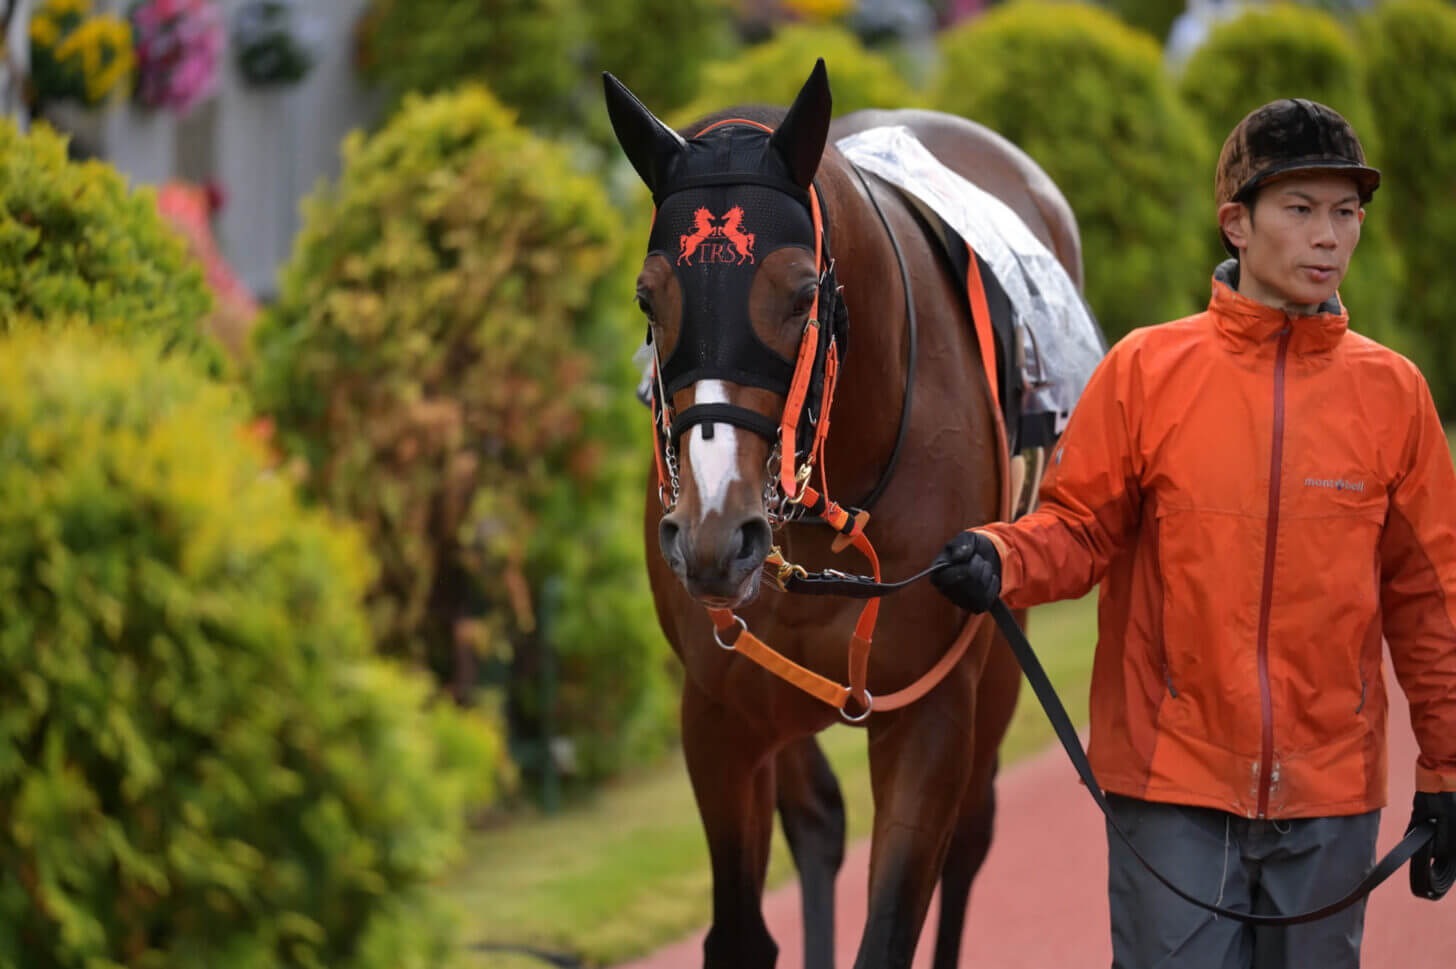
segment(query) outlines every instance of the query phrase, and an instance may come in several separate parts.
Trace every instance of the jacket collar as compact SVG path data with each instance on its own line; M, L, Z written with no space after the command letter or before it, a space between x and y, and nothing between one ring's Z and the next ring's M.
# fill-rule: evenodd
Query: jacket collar
M1288 326L1294 327L1289 348L1295 354L1317 354L1329 352L1337 345L1348 329L1348 315L1337 294L1322 304L1316 314L1292 316L1280 309L1257 302L1238 293L1239 262L1229 258L1218 266L1213 277L1212 294L1208 309L1220 334L1236 352L1250 350L1269 344Z

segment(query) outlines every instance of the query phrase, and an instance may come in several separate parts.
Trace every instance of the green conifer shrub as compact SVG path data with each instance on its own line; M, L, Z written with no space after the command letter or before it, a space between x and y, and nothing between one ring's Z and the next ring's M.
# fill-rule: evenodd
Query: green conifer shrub
M562 737L574 744L576 770L585 778L608 772L643 738L663 736L664 646L651 614L642 567L641 504L648 418L637 409L621 416L633 396L629 357L642 336L622 247L621 220L594 181L575 170L568 151L521 128L512 112L479 87L426 98L411 98L378 134L346 141L342 177L306 202L303 228L282 278L279 300L256 330L251 384L260 410L275 419L280 447L304 464L306 494L360 526L381 568L368 596L371 626L382 651L426 662L465 699L481 682L509 687L523 767L543 767L548 744Z
M924 102L898 73L890 59L866 48L850 30L832 25L792 24L780 27L771 38L728 59L716 61L703 67L699 96L687 106L665 118L677 127L734 104L791 105L819 56L825 60L832 90L834 115L839 116L867 107L890 108L912 107Z
M157 338L139 338L131 347L81 328L26 327L0 341L0 871L0 966L42 969L205 967L224 969L433 969L455 950L451 922L426 894L426 886L457 853L466 808L488 799L501 766L498 733L481 719L426 705L428 684L374 657L359 602L371 569L360 537L299 506L287 478L267 470L235 392L202 377L185 361L160 356Z
M1175 20L1185 10L1185 5L1167 0L1100 0L1101 4L1109 9L1127 24L1148 34L1161 45L1166 41Z
M1211 153L1206 136L1180 99L1163 69L1159 47L1147 34L1130 28L1105 11L1087 4L1014 2L940 35L942 66L931 90L934 106L988 126L1016 143L1047 171L1070 201L1080 227L1088 300L1110 340L1134 327L1182 316L1206 306L1212 264L1198 235L1213 219L1207 200Z
M169 350L187 354L214 371L222 364L221 350L204 323L213 303L200 267L187 256L184 243L157 212L155 194L149 189L130 190L117 170L99 161L74 163L67 159L65 140L44 124L22 135L11 120L0 118L0 334L23 319L47 324L79 319L104 332L123 334L150 333L160 336Z
M396 106L409 93L434 94L470 81L488 86L503 102L521 111L531 125L547 127L560 124L571 116L571 96L580 76L576 61L586 41L586 25L580 0L371 0L359 37L363 75L383 87Z
M1393 0L1379 5L1357 24L1367 66L1367 90L1387 148L1382 157L1383 181L1375 202L1385 213L1407 269L1399 308L1402 322L1416 332L1426 353L1424 370L1442 415L1456 418L1456 283L1450 272L1450 254L1456 250L1456 7L1433 0Z
M727 0L618 0L588 6L588 14L593 66L612 72L644 102L660 113L680 107L698 93L704 65L732 54L735 44ZM599 82L590 76L593 108L601 103Z

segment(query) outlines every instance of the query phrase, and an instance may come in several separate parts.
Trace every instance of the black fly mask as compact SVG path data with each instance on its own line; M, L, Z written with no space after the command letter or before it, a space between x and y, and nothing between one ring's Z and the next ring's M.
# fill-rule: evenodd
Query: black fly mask
M653 194L657 208L649 240L649 254L660 254L673 267L683 298L678 340L667 359L660 359L655 410L669 421L659 445L672 449L682 433L701 423L708 436L715 421L742 427L784 447L796 462L807 459L826 398L823 394L828 356L843 351L848 323L833 275L813 181L827 133L829 89L821 60L777 131L740 119L721 120L686 140L669 130L610 75L605 76L608 109L620 143ZM796 246L819 258L820 282L815 311L803 337L814 345L801 347L798 361L787 359L765 344L754 331L748 306L754 275L768 254ZM790 401L781 422L733 403L696 405L675 416L669 414L672 395L696 382L710 379L769 389Z

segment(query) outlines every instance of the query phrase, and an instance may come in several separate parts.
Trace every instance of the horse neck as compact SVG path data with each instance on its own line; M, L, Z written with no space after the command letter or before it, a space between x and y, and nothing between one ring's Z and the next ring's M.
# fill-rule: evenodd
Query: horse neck
M850 316L848 345L838 378L826 456L833 499L843 502L859 501L876 485L895 445L907 375L907 327L903 284L895 252L884 226L847 163L836 153L827 155L819 179L837 277Z

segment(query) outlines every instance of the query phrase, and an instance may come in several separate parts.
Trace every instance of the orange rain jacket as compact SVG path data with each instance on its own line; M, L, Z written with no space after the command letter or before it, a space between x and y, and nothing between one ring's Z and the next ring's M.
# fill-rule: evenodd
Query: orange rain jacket
M1110 791L1142 799L1211 807L1248 817L1292 818L1363 813L1386 803L1386 696L1382 674L1382 632L1387 639L1419 744L1417 787L1426 791L1456 791L1456 471L1425 380L1410 361L1348 329L1345 311L1293 317L1238 295L1218 275L1207 312L1134 332L1113 348L1090 380L1049 463L1038 510L1015 523L984 527L1003 555L1003 597L1014 608L1083 595L1101 580L1098 644L1092 680L1090 759L1099 782Z

